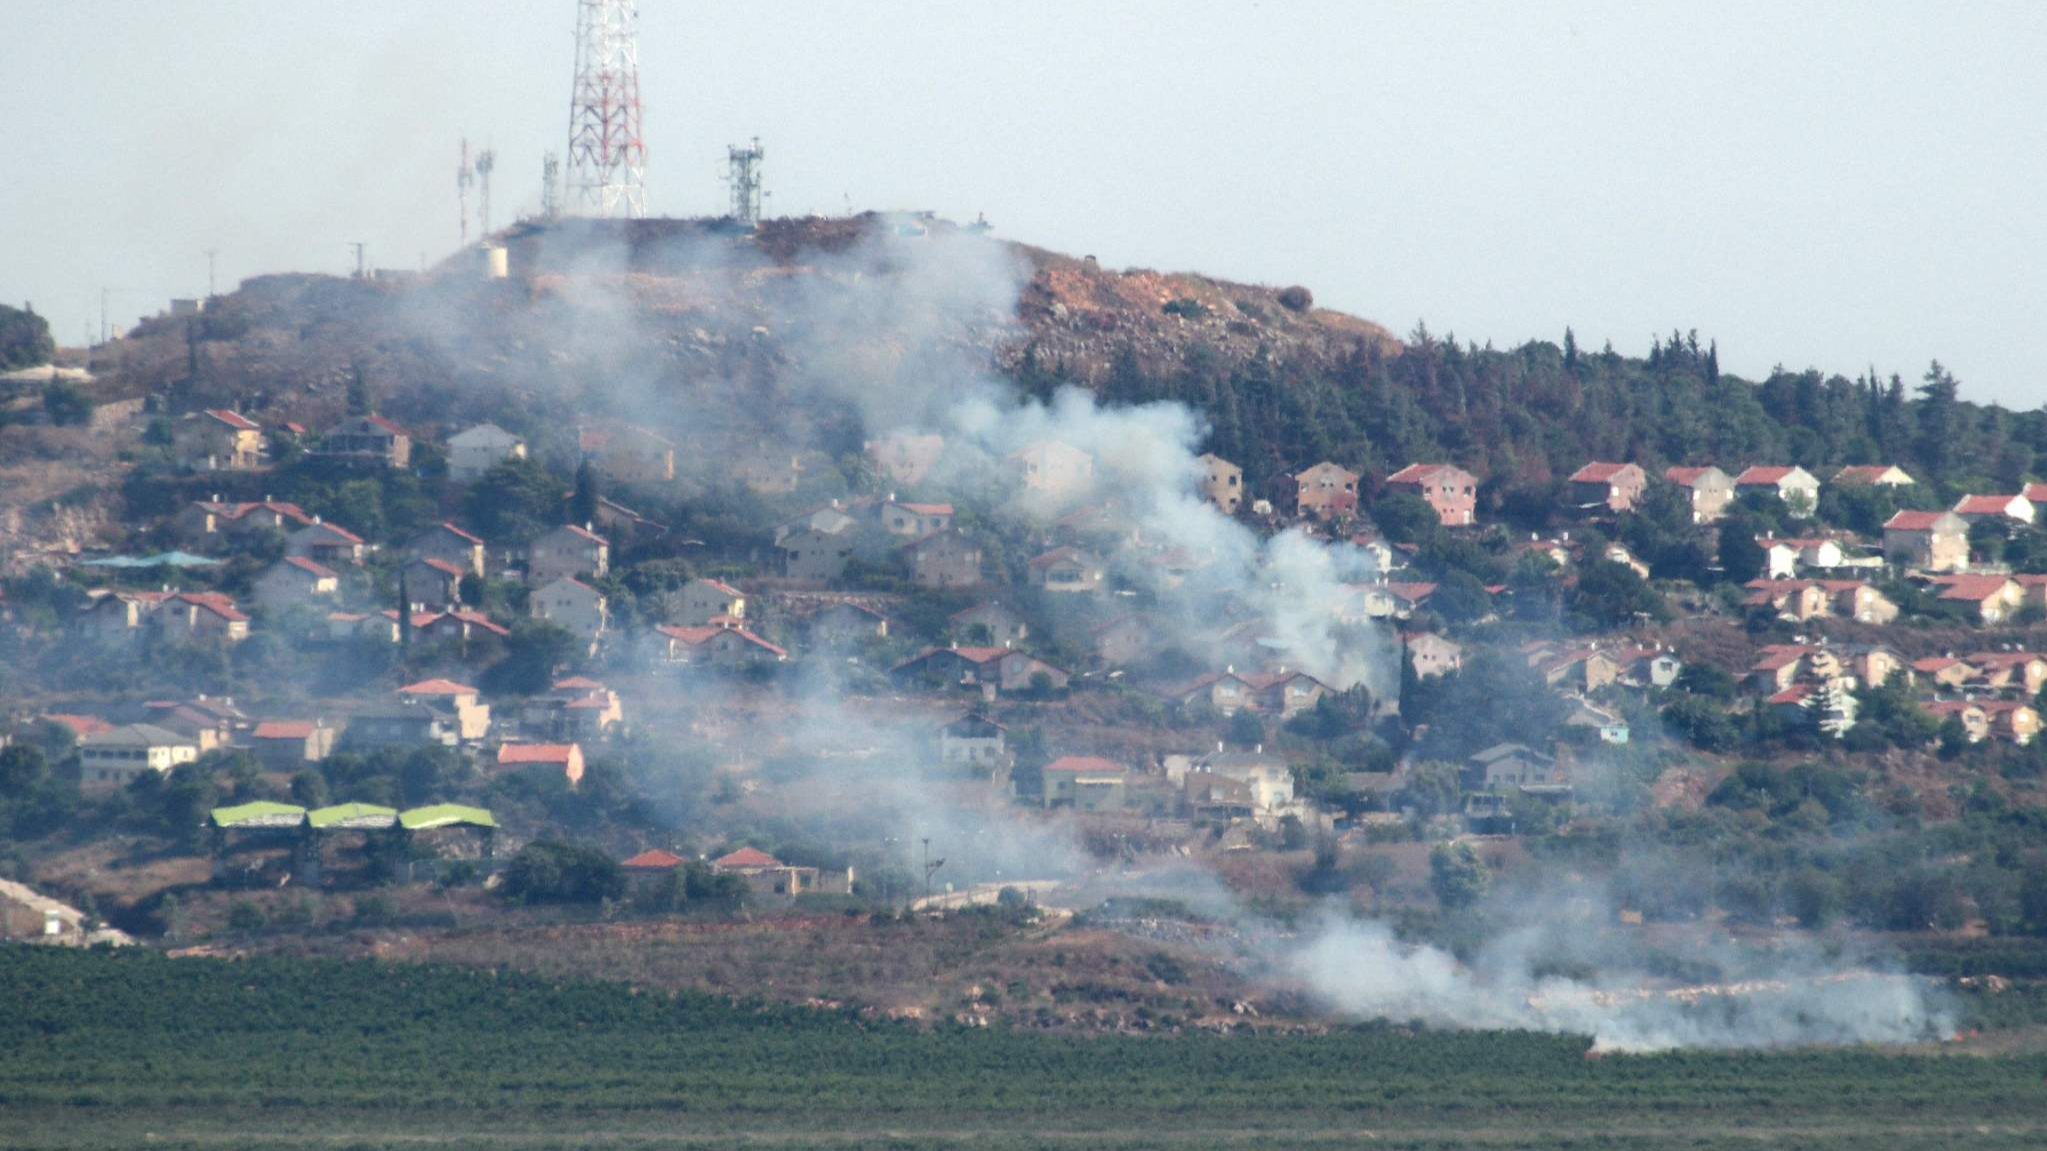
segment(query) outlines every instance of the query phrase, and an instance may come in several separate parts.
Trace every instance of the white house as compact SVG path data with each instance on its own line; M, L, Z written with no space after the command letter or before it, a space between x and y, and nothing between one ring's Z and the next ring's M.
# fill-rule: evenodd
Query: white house
M493 424L485 422L471 427L450 437L446 442L449 477L458 482L472 482L505 460L527 457L527 446L523 439Z
M681 589L679 596L680 611L686 624L706 624L721 617L742 621L746 615L746 600L744 594L730 585L718 580L707 578L698 578L692 580Z

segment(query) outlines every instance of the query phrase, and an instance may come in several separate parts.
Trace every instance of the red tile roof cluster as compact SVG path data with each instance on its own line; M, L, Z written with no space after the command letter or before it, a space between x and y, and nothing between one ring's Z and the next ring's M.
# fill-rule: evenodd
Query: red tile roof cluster
M308 739L315 733L317 726L316 721L306 720L273 720L259 722L252 730L252 739Z
M713 861L713 867L722 869L775 868L785 866L780 860L755 848L743 847L727 854Z
M1445 473L1456 473L1460 475L1468 475L1454 465L1439 463L1411 463L1387 477L1386 483L1393 484L1421 483Z
M620 866L627 869L638 870L671 870L682 865L682 858L666 851L658 849L648 849L623 861Z
M1716 470L1711 465L1705 466L1673 466L1666 469L1664 474L1667 479L1681 486L1690 487L1709 471Z

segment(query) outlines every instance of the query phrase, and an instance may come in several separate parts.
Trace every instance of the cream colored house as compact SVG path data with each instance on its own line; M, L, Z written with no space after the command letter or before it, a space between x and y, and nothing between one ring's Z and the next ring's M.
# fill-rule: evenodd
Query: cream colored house
M1242 468L1212 453L1206 453L1197 458L1202 470L1198 485L1202 495L1227 515L1234 515L1241 504L1244 490Z
M168 774L176 765L192 762L198 758L199 748L196 741L163 728L147 724L132 724L88 735L79 744L81 788L90 791L109 791L124 787L146 773Z
M608 542L585 527L565 525L535 538L528 547L526 579L531 584L543 584L565 577L603 577L608 571Z

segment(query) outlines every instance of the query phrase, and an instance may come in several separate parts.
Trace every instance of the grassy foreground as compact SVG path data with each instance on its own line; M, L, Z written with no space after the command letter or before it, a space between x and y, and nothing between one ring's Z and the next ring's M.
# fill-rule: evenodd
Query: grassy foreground
M1990 1059L1845 1050L1769 1053L1693 1053L1587 1059L1584 1039L1515 1033L1429 1032L1379 1024L1320 1035L1241 1034L1138 1038L947 1028L927 1030L833 1013L454 968L280 959L170 959L152 952L96 953L0 946L0 1145L11 1148L776 1146L799 1147L1163 1148L1320 1146L1364 1142L1391 1147L1870 1147L2029 1146L2047 1142L2047 1057Z

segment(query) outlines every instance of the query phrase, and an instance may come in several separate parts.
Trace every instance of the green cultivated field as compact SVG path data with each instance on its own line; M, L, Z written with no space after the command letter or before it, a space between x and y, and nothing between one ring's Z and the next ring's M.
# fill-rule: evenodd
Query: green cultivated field
M287 960L173 960L145 950L99 953L0 946L0 1145L10 1148L383 1147L1200 1148L1340 1145L1621 1148L2037 1146L2047 1142L2047 1059L1906 1055L1840 1050L1785 1053L1690 1053L1588 1060L1583 1039L1528 1034L1420 1032L1378 1025L1318 1036L1251 1035L1125 1038L959 1029L923 1030L832 1014L445 968Z

